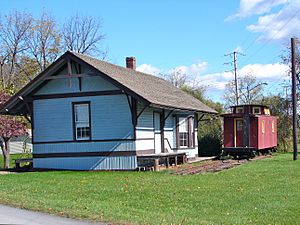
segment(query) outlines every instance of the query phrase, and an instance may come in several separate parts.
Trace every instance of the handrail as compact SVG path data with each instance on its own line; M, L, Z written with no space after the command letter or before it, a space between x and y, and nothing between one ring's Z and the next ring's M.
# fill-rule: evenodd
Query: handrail
M170 150L173 150L169 141L168 138L164 138L165 142L166 140L168 145L169 146ZM167 148L168 152L170 151L168 150Z

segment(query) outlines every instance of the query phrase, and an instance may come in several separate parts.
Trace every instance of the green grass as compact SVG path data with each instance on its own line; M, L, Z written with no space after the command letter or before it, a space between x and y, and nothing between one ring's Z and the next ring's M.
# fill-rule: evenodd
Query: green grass
M29 158L33 156L30 154L11 154L10 157L10 168L14 168L15 166L15 161L14 161L15 159L24 158ZM1 155L0 158L0 170L3 170L4 166L4 162L2 154L2 151L0 154Z
M171 175L165 172L41 172L4 175L0 176L0 203L77 218L118 223L135 224L300 224L300 161L292 161L292 154L281 154L274 157L245 164L235 168L212 174L181 176Z

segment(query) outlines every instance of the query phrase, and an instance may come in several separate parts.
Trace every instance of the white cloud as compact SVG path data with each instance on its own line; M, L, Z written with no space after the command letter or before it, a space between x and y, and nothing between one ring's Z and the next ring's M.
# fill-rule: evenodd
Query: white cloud
M196 80L199 85L203 85L207 87L208 89L213 90L224 90L225 86L228 81L233 79L233 74L230 72L220 72L222 73L217 73L207 74L201 75L196 77Z
M267 80L272 82L273 81L283 76L286 76L289 70L289 69L288 65L279 63L276 63L272 64L249 64L243 67L239 72L239 74L244 75L251 74L255 76L259 80Z
M234 51L241 53L243 53L243 48L241 46L237 46Z
M206 86L207 90L206 94L208 98L216 98L213 100L217 100L221 101L221 97L225 88L226 84L234 79L234 76L232 72L226 72L212 73L208 74L204 72L207 70L208 62L200 62L189 66L178 66L172 69L166 70L168 72L164 72L163 70L156 67L148 64L144 64L138 67L137 70L159 76L160 73L165 74L174 71L174 70L179 71L179 70L187 75L188 82L192 85L197 85ZM273 64L249 64L245 66L238 70L238 75L241 76L245 75L250 74L256 77L259 82L265 82L269 83L269 86L286 76L289 69L287 65L279 63L275 63Z
M291 1L292 0L271 0L273 1L267 0L240 0L240 7L237 13L228 17L227 20L230 20L238 18L243 18L248 17L254 15L261 15L267 13L268 13L275 7L281 5L283 5Z
M143 72L148 74L157 75L162 71L160 69L149 64L143 64L139 66L135 69L138 71Z
M204 61L205 62L201 62L194 64L193 64L189 66L179 66L174 68L170 70L168 72L179 71L184 74L188 76L195 76L199 74L204 72L206 70L208 63Z
M295 36L300 36L300 0L240 0L240 6L238 12L233 15L229 16L226 20L230 20L239 18L240 19L253 16L258 16L256 22L249 25L245 28L254 33L262 33L257 40L262 41L268 41L272 40L279 41Z
M238 75L241 76L245 75L250 74L256 77L259 82L267 82L271 83L276 81L282 77L286 76L289 69L287 65L279 63L272 64L249 64L243 67L238 71ZM196 78L199 84L206 85L210 93L213 91L220 91L225 89L225 85L230 81L234 79L233 72L223 72L221 73L217 73L207 74L201 75Z
M252 32L257 32L262 34L258 40L280 40L285 39L289 37L298 36L300 35L300 15L299 11L300 7L300 0L292 1L284 7L280 8L282 9L276 13L272 13L265 15L259 17L256 23L251 25L247 26L247 29Z

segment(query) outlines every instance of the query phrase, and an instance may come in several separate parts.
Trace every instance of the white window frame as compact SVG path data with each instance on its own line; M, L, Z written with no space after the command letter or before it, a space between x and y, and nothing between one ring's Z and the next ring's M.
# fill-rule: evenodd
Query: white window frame
M178 139L178 146L176 146L180 149L190 148L194 148L195 146L195 128L194 124L195 122L195 118L192 116L184 116L178 115L177 119L178 133L177 135L176 135ZM185 125L181 126L184 121Z
M244 113L244 108L242 107L236 107L235 109L235 113ZM241 110L241 112L239 112L237 111Z
M73 124L74 128L73 129L74 135L74 139L77 141L82 141L91 140L91 119L90 106L90 102L74 102L73 105ZM82 108L81 112L85 112L85 114L78 116L79 109L81 106ZM81 117L81 121L80 119L79 117Z
M261 107L253 107L252 109L252 113L256 115L260 115L261 113ZM259 109L259 112L257 113L255 113L256 108L257 109Z
M178 133L179 141L179 147L182 148L188 148L189 138L189 134L188 136L189 131L188 122L188 118L186 117L180 117L178 118L179 134ZM184 127L182 126L185 126L185 130L180 130ZM187 144L182 144L180 143L184 142Z

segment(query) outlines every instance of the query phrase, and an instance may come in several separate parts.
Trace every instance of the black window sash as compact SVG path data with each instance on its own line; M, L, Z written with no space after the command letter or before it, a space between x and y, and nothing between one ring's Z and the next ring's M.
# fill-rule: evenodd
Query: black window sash
M73 133L73 140L76 141L81 141L92 140L92 136L91 121L91 106L90 101L82 101L78 102L72 102L72 117ZM89 139L81 140L77 140L76 135L77 130L76 127L75 109L75 105L80 105L82 104L87 104L88 106L89 125L89 130L90 136L89 134Z

